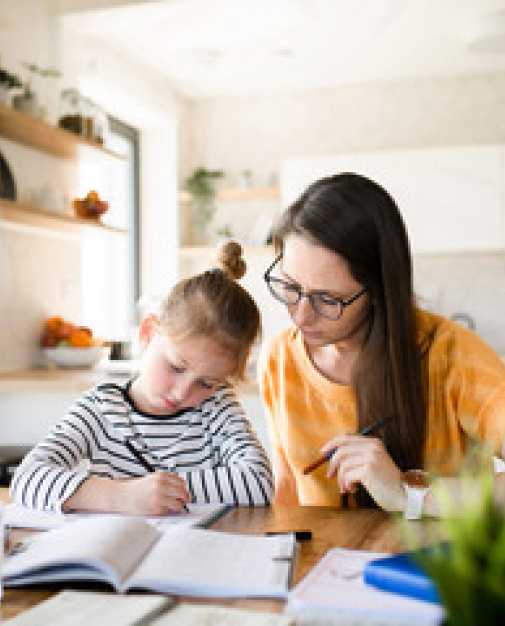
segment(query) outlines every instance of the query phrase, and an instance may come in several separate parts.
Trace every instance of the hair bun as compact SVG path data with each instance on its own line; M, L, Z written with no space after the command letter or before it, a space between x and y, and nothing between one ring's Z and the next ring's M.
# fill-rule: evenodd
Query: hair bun
M234 241L227 241L221 248L218 257L218 263L221 269L225 272L229 279L237 280L243 277L246 271L247 266L245 261L242 256L242 246L238 243Z

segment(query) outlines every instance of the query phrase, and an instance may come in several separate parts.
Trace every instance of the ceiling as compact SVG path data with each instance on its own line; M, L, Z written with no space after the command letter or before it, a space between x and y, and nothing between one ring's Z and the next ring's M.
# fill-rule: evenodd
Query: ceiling
M114 0L112 8L85 11L63 10L65 26L79 34L94 38L125 57L137 61L164 76L175 89L193 98L290 93L374 81L389 81L505 71L505 0L167 0L155 2L124 0L124 7ZM109 4L93 0L93 6Z

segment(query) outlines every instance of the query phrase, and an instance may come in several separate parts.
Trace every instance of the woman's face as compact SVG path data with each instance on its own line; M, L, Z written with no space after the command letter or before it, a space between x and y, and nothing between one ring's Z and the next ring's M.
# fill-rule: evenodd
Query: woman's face
M346 301L360 292L364 288L352 276L344 258L326 248L310 242L301 236L294 234L287 236L284 242L284 249L278 272L280 277L305 292L319 291ZM307 297L303 297L297 305L287 305L290 316L297 327L301 330L305 343L310 347L317 347L332 344L361 342L367 330L366 322L370 309L370 295L366 292L344 308L342 315L339 319L330 319L317 312Z

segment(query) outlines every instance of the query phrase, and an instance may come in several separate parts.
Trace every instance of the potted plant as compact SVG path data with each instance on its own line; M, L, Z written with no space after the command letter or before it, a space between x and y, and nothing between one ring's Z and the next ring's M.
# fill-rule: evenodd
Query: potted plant
M31 115L42 117L44 112L38 104L37 96L31 85L31 77L22 83L23 90L22 93L17 95L13 99L13 107ZM57 69L49 67L50 68L42 68L32 63L24 63L31 76L37 75L45 78L48 77L58 77L62 74Z
M0 67L0 102L7 104L8 100L9 91L14 88L22 86L22 83L18 76L13 74L4 68Z
M498 503L494 494L493 468L480 469L478 482L469 476L462 477L468 483L462 491L465 495L466 503L454 503L447 494L442 494L448 514L441 524L441 543L425 551L420 551L418 559L421 566L433 579L447 615L444 625L450 626L468 626L476 624L505 624L505 503Z
M205 236L205 231L208 224L212 218L215 210L215 188L216 182L225 174L220 170L209 170L200 166L186 179L184 187L190 195L193 211L194 232L196 243L201 243Z

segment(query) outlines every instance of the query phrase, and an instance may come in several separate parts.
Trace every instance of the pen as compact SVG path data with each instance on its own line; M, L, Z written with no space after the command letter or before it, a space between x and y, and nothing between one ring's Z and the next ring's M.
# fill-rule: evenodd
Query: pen
M136 447L134 447L129 439L125 440L125 444L128 449L135 457L148 472L152 473L156 472L156 468L146 459ZM183 508L185 512L190 512L186 504L185 504Z
M303 475L307 475L324 463L330 460L332 456L335 452L337 448L334 448L318 458L313 462L303 469ZM370 434L374 432L384 426L391 421L392 416L379 420L363 428L358 434L365 436Z

